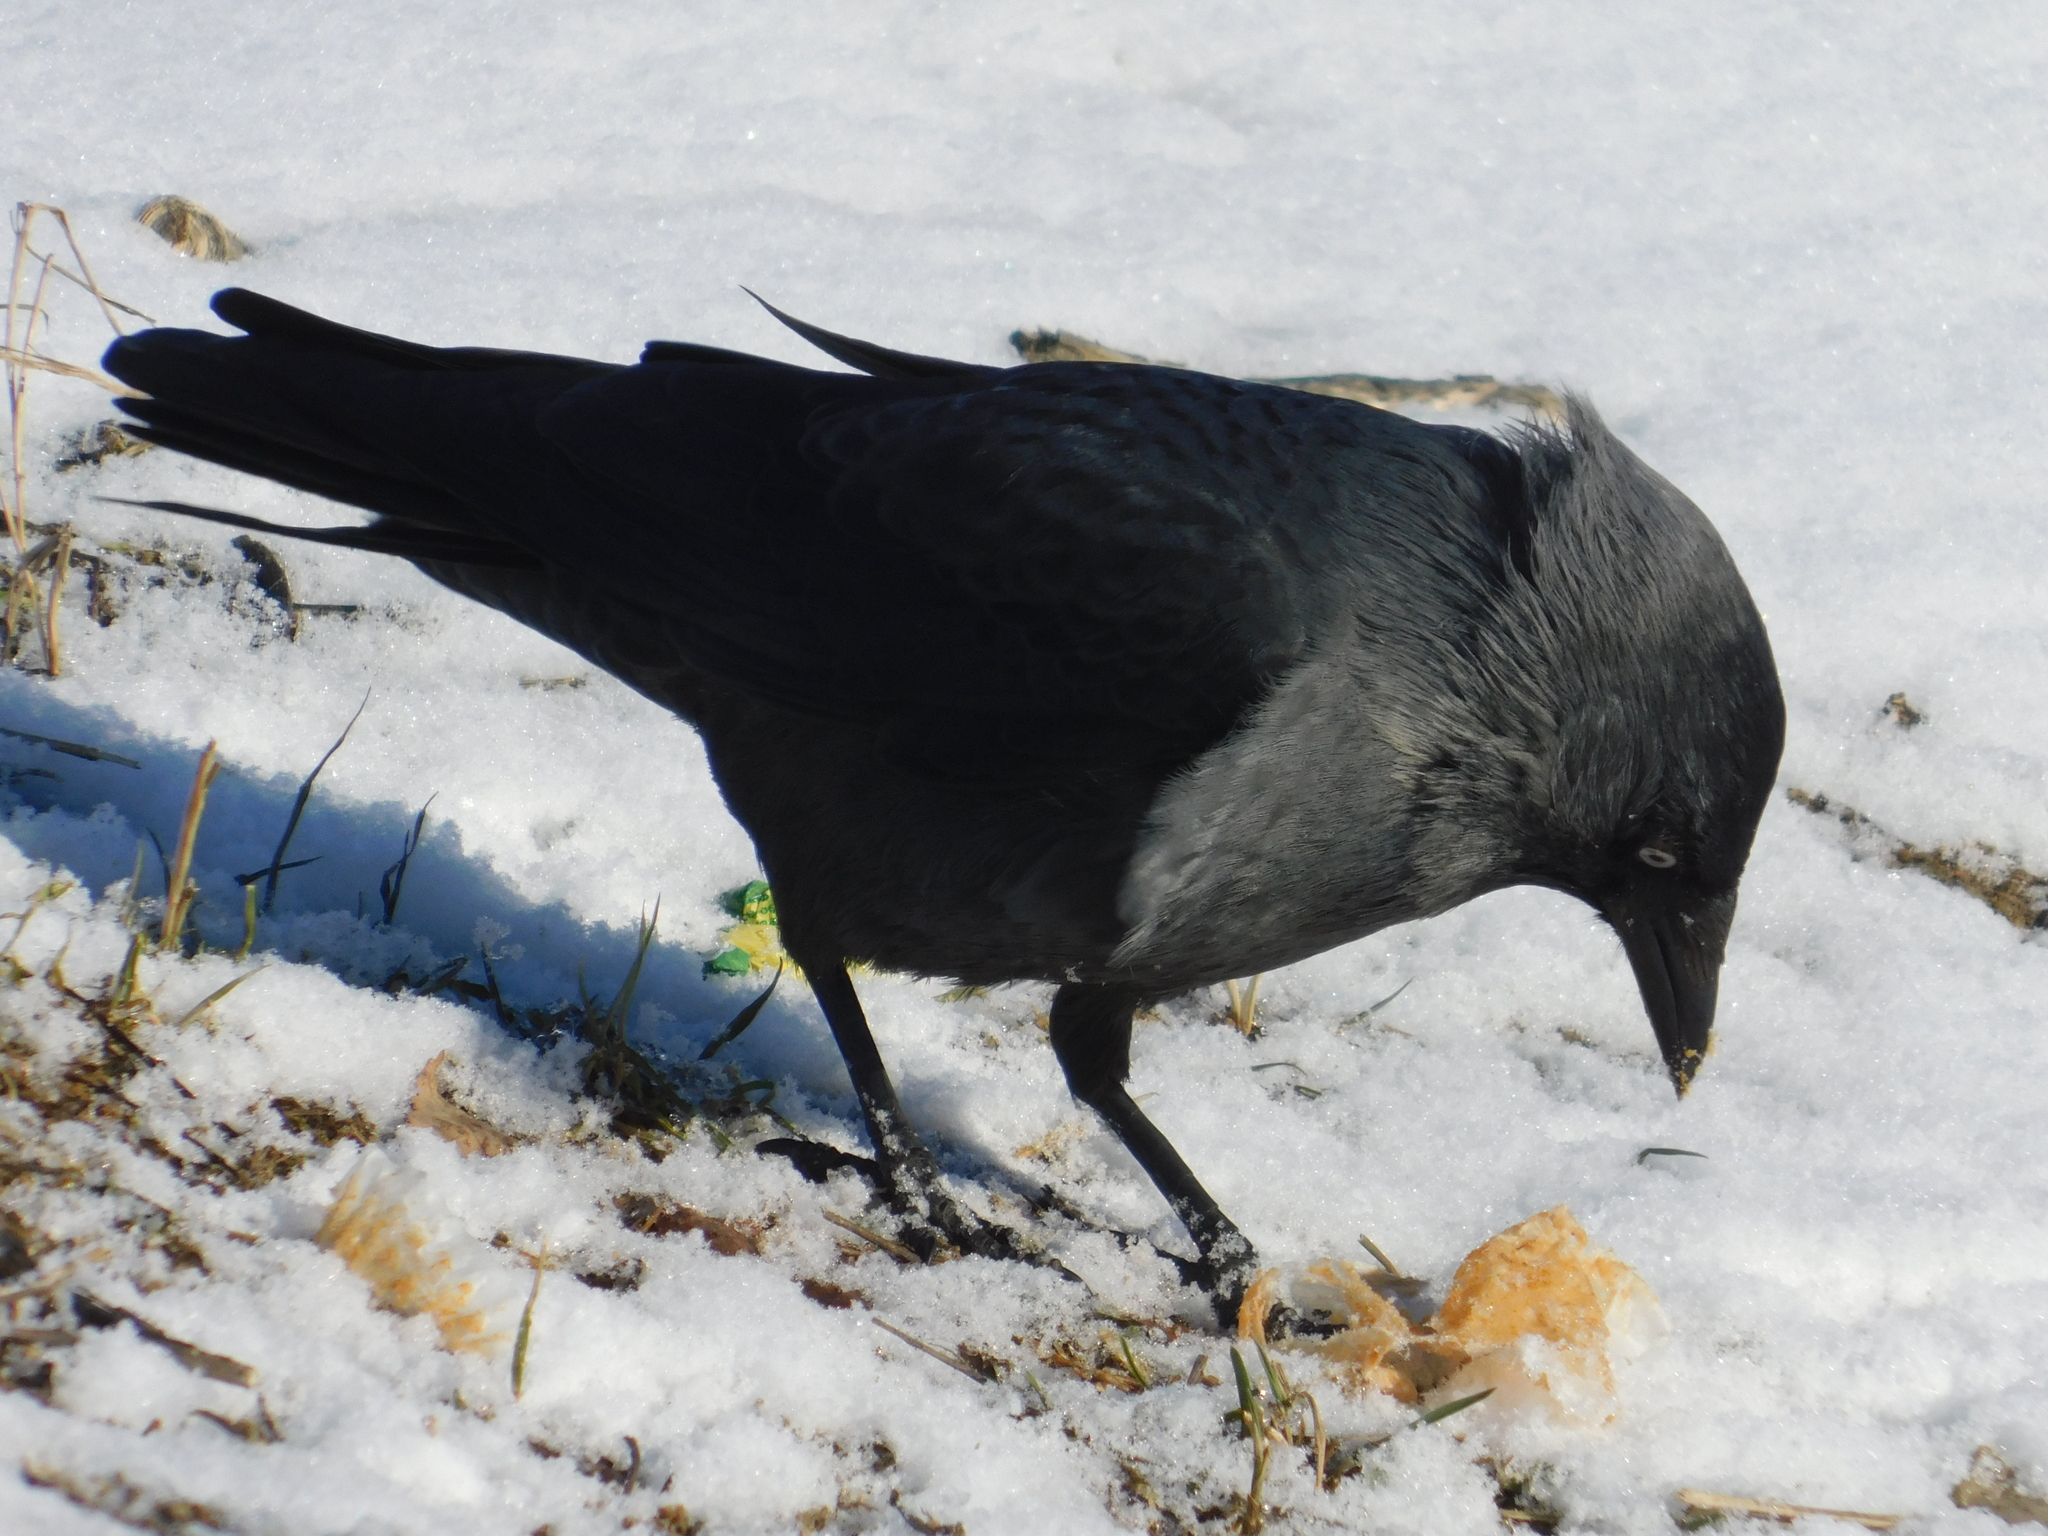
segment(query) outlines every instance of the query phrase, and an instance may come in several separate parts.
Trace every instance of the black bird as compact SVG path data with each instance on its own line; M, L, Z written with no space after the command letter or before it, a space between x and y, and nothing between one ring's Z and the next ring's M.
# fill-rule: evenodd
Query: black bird
M899 1104L844 963L978 983L1054 981L1051 1040L1073 1092L1111 1124L1189 1230L1200 1256L1187 1270L1228 1318L1252 1271L1252 1248L1125 1091L1133 1010L1189 988L1270 969L1511 884L1549 885L1591 903L1620 936L1673 1082L1682 1094L1706 1051L1738 883L1781 751L1784 708L1763 624L1725 548L1701 512L1573 400L1564 426L1496 435L1415 421L1355 403L1168 368L1091 362L991 368L898 353L777 316L856 374L815 371L710 347L655 341L633 366L511 351L433 348L347 328L246 291L226 290L212 308L245 337L158 328L115 342L104 366L144 395L121 401L142 438L377 514L368 525L305 531L171 502L150 506L407 558L434 579L554 637L699 728L728 806L754 837L789 951L815 988L864 1110L880 1179L918 1231L997 1255L1017 1244L956 1207Z

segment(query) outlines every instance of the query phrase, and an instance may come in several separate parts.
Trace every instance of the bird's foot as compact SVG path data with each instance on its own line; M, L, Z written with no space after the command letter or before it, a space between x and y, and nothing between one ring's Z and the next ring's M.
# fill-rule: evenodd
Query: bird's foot
M959 1254L1031 1263L1072 1274L1021 1233L973 1214L942 1188L936 1163L928 1157L898 1156L887 1166L879 1159L856 1155L828 1145L800 1138L776 1138L757 1143L756 1153L785 1157L810 1182L823 1184L837 1170L852 1171L871 1183L901 1218L896 1238L925 1262Z
M883 1183L883 1193L901 1218L900 1239L928 1262L945 1255L945 1250L992 1259L1050 1263L1045 1254L1015 1230L980 1217L958 1202L937 1182L937 1168L911 1170L900 1165L894 1170L897 1176Z
M1188 1222L1198 1247L1198 1257L1192 1260L1161 1252L1179 1271L1183 1282L1201 1292L1211 1303L1220 1329L1226 1333L1235 1332L1243 1301L1259 1270L1257 1251L1234 1225L1219 1215L1211 1222Z

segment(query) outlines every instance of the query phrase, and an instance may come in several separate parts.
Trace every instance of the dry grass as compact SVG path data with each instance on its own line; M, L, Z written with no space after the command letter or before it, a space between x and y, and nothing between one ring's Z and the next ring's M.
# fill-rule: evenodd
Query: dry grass
M655 1237L701 1233L712 1250L729 1257L743 1254L760 1255L764 1250L762 1229L757 1222L725 1220L659 1195L628 1193L617 1196L613 1204L627 1230Z
M159 949L173 949L180 944L197 890L190 880L190 869L198 830L211 786L221 769L216 742L210 740L201 755L182 820L174 854L168 868L163 917L158 943Z
M179 253L197 260L225 263L241 259L250 253L250 247L205 208L181 196L165 195L151 200L137 211L136 220L171 245Z
M51 357L37 349L38 330L47 320L52 277L66 280L91 293L115 336L123 334L116 310L140 313L107 298L97 284L65 212L54 206L23 202L12 211L14 239L0 357L3 362L8 411L10 495L0 496L0 514L17 556L8 577L4 645L6 661L16 657L23 621L32 616L41 631L44 668L52 677L62 673L59 602L64 579L72 562L70 529L58 529L31 549L26 507L27 477L25 460L29 389L32 376L39 372L82 379L120 395L124 387L97 370ZM39 223L55 226L77 265L75 273L32 244ZM48 568L49 590L45 596L38 577Z
M1952 1491L1952 1500L1958 1508L1985 1508L2009 1524L2034 1523L2048 1527L2048 1499L2023 1492L2019 1488L2017 1471L1994 1446L1982 1445L1977 1448L1968 1472Z
M1735 1515L1787 1524L1803 1518L1819 1518L1858 1525L1871 1530L1884 1531L1893 1529L1905 1519L1904 1515L1871 1513L1798 1505L1693 1489L1679 1489L1675 1495L1684 1513L1684 1521L1703 1522L1716 1516Z
M430 1060L418 1075L406 1125L428 1130L454 1145L463 1155L500 1156L514 1149L513 1139L446 1098L439 1087L439 1071L450 1060L450 1052L443 1050Z
M1387 408L1422 405L1441 410L1481 408L1494 410L1525 409L1560 421L1564 416L1563 400L1553 391L1541 385L1502 382L1488 375L1460 375L1445 379L1418 380L1348 373L1335 375L1258 378L1250 381ZM1078 334L1058 330L1018 331L1011 335L1012 346L1026 362L1103 362L1148 364L1153 360L1105 346ZM1155 366L1184 367L1178 363L1159 363Z
M166 1536L189 1536L196 1531L232 1532L234 1528L223 1514L208 1505L142 1488L119 1475L89 1476L74 1474L49 1464L23 1463L21 1476L28 1486L52 1490L79 1507L107 1517L129 1527Z
M138 456L151 450L154 445L129 435L116 420L104 420L70 437L53 467L60 472L96 466L110 458Z
M1835 803L1828 796L1793 786L1786 791L1788 800L1814 814L1832 817L1845 829L1855 856L1881 858L1892 868L1914 870L1976 898L2018 928L2031 932L2048 927L2048 879L2020 865L2016 859L1988 843L1974 840L1961 846L1923 847L1897 837L1856 809Z

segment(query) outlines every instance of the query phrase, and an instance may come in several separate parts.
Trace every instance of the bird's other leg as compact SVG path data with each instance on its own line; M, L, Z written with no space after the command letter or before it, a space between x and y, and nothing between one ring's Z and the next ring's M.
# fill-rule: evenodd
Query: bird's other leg
M1223 1328L1234 1328L1239 1306L1257 1268L1253 1247L1203 1187L1164 1135L1148 1120L1122 1085L1129 1074L1132 1017L1141 995L1123 988L1069 983L1055 993L1050 1020L1051 1043L1074 1095L1101 1115L1158 1188L1195 1243L1199 1257L1186 1276L1210 1297Z
M905 1236L915 1247L932 1248L937 1235L963 1251L994 1258L1027 1257L1013 1232L972 1216L945 1191L936 1159L908 1122L871 1032L852 981L842 962L790 951L812 985L848 1070L866 1122L884 1192L909 1223Z

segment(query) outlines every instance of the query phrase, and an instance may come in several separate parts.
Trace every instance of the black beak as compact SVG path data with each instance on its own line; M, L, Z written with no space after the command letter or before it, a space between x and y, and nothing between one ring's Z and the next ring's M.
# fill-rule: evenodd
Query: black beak
M1604 906L1603 914L1621 938L1676 1092L1683 1096L1708 1051L1717 998L1718 977L1735 908L1735 893L1668 903L1636 891Z

